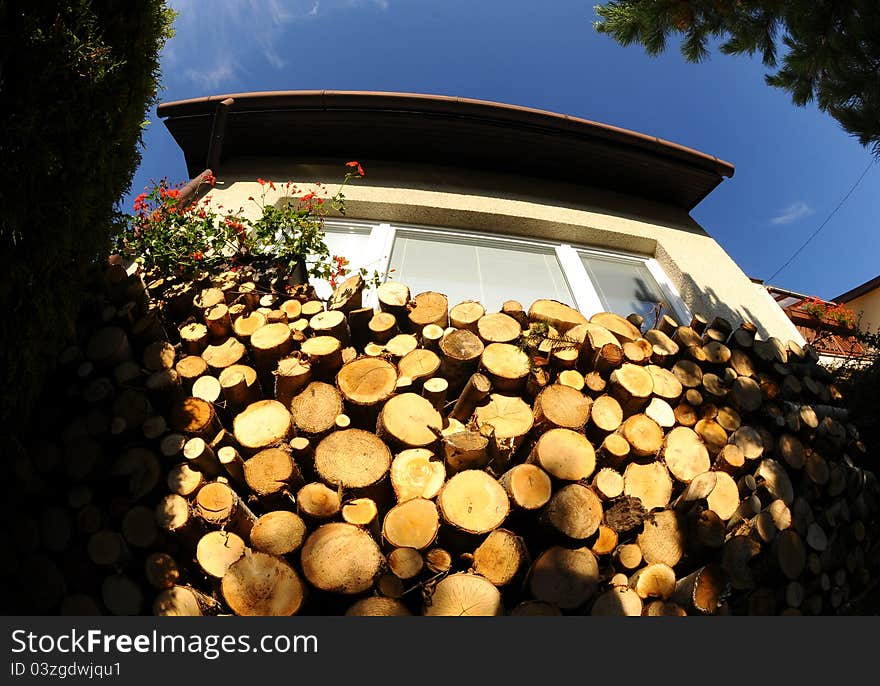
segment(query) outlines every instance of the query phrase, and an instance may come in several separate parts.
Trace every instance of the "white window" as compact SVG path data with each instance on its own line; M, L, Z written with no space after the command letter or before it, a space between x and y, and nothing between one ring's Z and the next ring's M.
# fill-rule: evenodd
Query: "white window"
M550 298L574 305L574 300L552 245L544 245L526 241L502 240L444 232L428 232L398 229L395 236L390 261L393 279L407 284L413 293L432 290L444 293L452 305L465 300L478 300L489 311L498 311L506 300L518 300L527 304L538 298Z
M659 264L651 257L610 251L535 239L423 227L329 220L325 224L326 241L331 253L348 257L351 269L366 268L368 272L388 273L388 279L408 284L413 294L428 291L443 292L453 305L465 300L479 300L489 312L498 311L505 300L517 300L527 308L535 299L550 298L572 305L588 316L600 311L610 311L625 316L631 313L642 314L651 323L650 315L656 304L663 303L663 311L683 323L690 321L690 313ZM316 284L319 296L328 297L330 284ZM375 305L373 294L368 293L364 301L365 306Z
M667 299L649 270L644 259L579 251L581 260L604 308L608 311L625 315L635 313L647 317L661 303L666 303Z

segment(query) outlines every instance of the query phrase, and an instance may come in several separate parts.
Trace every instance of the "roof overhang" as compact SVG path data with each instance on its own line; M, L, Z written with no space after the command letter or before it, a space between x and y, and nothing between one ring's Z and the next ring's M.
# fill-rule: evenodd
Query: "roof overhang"
M873 291L880 288L880 276L877 276L854 288L834 298L834 302L842 303L846 303Z
M658 138L591 121L535 109L477 100L433 95L327 90L323 91L282 91L227 94L159 104L157 111L185 155L190 178L206 169L215 115L222 100L233 99L226 109L221 162L238 157L280 157L306 161L331 158L357 159L366 164L372 160L418 162L572 182L650 199L691 210L725 178L734 175L733 165L706 154Z

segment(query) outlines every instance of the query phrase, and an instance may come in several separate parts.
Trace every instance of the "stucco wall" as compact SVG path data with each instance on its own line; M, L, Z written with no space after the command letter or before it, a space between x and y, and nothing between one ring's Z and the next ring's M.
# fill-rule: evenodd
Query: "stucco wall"
M754 285L718 243L683 210L614 193L565 184L529 179L519 174L494 174L398 163L369 162L366 177L346 187L347 218L426 225L536 237L589 246L630 251L656 257L692 312L728 317L735 324L744 319L757 324L761 338L772 336L803 343L802 337L764 289ZM294 180L302 189L312 189L305 184L321 181L333 193L345 170L341 164L290 165L276 159L236 159L217 170L218 183L214 191L215 203L252 212L257 208L246 198L260 194L257 176L278 181Z
M860 316L860 328L865 331L876 332L880 327L880 289L876 289L846 303L846 307L856 313L857 317Z

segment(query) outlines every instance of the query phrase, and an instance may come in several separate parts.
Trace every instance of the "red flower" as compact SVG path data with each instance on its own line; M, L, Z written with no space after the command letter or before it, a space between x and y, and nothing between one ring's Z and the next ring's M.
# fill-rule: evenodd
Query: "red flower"
M315 192L309 192L309 193L301 197L300 200L302 202L308 202L317 197Z
M137 196L134 200L133 207L136 212L140 212L146 208L146 202L147 194L144 192Z
M192 254L192 258L197 261L200 261L204 259L204 255L202 251L197 251Z
M267 182L263 179L261 178L257 178L257 182L262 186L266 185Z
M213 187L216 181L216 178L212 172L208 171L203 180L203 182L208 184Z
M276 189L274 183L275 182L269 181L268 184L271 190L275 190Z
M359 166L359 162L355 161L348 161L345 166L352 167L357 167Z

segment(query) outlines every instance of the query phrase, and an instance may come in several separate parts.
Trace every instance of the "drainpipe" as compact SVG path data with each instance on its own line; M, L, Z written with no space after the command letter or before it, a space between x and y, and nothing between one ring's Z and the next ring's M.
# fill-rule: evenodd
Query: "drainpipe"
M206 162L207 169L215 169L219 167L226 130L229 110L234 103L234 98L227 98L217 104L214 115Z

